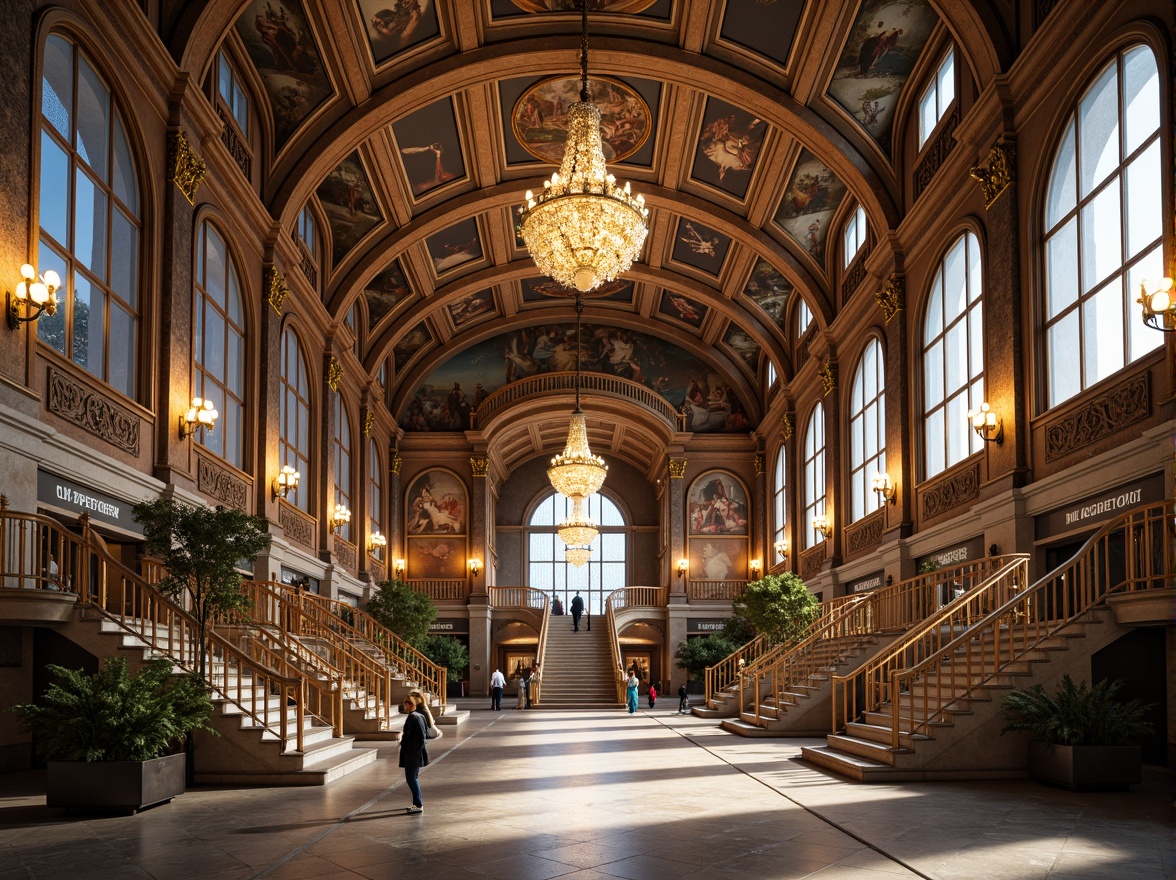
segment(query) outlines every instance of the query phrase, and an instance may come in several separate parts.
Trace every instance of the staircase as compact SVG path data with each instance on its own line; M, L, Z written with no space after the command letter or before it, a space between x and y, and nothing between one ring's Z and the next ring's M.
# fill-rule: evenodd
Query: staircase
M588 630L583 619L579 632L573 632L570 616L558 616L551 619L548 629L542 672L541 697L537 709L614 709L619 706L608 631L603 615L597 617L592 631Z

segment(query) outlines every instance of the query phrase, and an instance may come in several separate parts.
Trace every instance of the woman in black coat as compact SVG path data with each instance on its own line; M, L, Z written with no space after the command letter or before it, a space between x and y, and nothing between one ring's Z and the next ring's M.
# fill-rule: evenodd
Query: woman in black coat
M420 710L421 700L416 695L411 694L404 699L403 708L406 716L400 739L399 767L404 768L406 783L413 798L411 806L405 810L409 813L423 813L423 802L418 779L420 768L427 765L429 761L426 745L428 722L424 712Z

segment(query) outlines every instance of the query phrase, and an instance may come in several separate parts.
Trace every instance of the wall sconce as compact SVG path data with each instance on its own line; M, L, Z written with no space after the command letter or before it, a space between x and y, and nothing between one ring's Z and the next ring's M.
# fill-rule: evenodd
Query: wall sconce
M298 488L300 480L300 473L291 466L284 465L277 476L273 480L272 486L274 498L287 498L290 493Z
M687 574L689 569L689 561L685 558L680 558L677 563L677 573L680 578L684 578Z
M476 578L479 574L482 568L482 562L478 559L469 559L467 563L472 577Z
M753 559L749 561L749 567L752 579L757 580L759 579L762 567L761 559Z
M393 571L397 579L401 579L405 573L406 567L406 561L402 558L397 558L394 562Z
M340 505L335 507L329 521L329 531L333 533L350 523L351 519L351 512L345 505Z
M16 287L15 293L6 292L6 308L8 328L15 330L21 323L35 321L43 312L51 316L55 313L58 303L56 292L61 288L60 276L52 269L39 276L32 264L22 264L20 271L23 279Z
M212 431L219 416L219 412L214 408L210 400L194 396L191 406L180 419L179 429L180 437L185 438L197 432Z
M387 538L378 529L369 536L369 552L374 553L386 547L387 543Z
M812 525L815 531L821 534L826 540L832 535L832 525L827 515L820 514L813 517L812 521Z
M976 433L986 442L994 442L1000 446L1003 441L1003 422L991 408L987 402L982 402L979 410L969 410L967 415Z
M874 492L878 494L881 502L894 504L896 497L896 489L892 484L888 474L880 471L875 473L872 479L872 487Z
M1145 324L1151 328L1165 332L1176 332L1176 303L1173 298L1174 280L1169 277L1165 277L1156 282L1144 279L1141 284L1141 298L1136 301L1144 307L1142 317Z
M775 541L774 548L777 555L781 560L786 560L789 553L789 545L787 540L782 538L782 539Z

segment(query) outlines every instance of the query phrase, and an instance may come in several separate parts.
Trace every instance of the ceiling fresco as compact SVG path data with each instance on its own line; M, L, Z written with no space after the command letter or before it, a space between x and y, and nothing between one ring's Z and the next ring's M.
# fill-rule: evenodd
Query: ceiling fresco
M417 44L430 40L440 34L435 4L430 0L356 0L365 28L366 35L376 64L381 64L396 54Z
M792 285L765 260L759 259L755 265L743 293L757 305L780 330L785 331L786 325L788 300L793 291Z
M692 177L710 184L741 200L746 194L766 131L766 126L762 119L720 100L711 98L707 101L702 130L696 146Z
M724 39L746 47L761 54L782 67L786 65L801 17L806 5L805 0L756 0L756 2L738 2L727 4L719 35Z
M406 117L392 126L404 170L414 196L422 196L448 183L465 177L465 168L451 98L444 98Z
M362 238L384 219L358 153L353 153L329 174L317 191L318 198L327 216L331 234L333 262L337 265Z
M819 266L825 266L825 248L831 218L848 189L824 163L805 150L799 156L779 208L774 217L774 222L788 233Z
M412 295L412 290L402 271L398 260L393 260L387 267L375 276L365 285L364 295L368 303L369 327L371 330L402 301Z

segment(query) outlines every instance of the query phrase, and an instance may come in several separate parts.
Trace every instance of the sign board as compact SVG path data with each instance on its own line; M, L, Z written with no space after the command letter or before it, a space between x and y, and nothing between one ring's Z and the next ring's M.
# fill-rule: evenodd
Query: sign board
M1035 521L1035 533L1038 540L1083 529L1110 519L1122 512L1141 505L1164 500L1164 479L1162 474L1157 474L1097 495L1088 497L1037 517Z
M468 634L470 630L468 618L445 618L436 620L429 625L429 632L432 634L449 635Z
M711 618L704 619L689 619L687 623L687 634L708 634L721 631L726 623L726 618L715 619Z
M131 511L132 503L45 471L37 470L38 503L47 507L81 516L88 512L92 521L112 525L125 532L142 537L143 529L134 519Z
M985 554L984 539L982 535L968 541L948 547L927 555L920 557L917 562L919 568L929 562L934 562L937 568L944 568L967 562L972 562L982 559Z
M883 571L879 571L868 576L852 581L847 585L849 593L857 593L871 591L877 589L883 585L885 579L885 575Z

